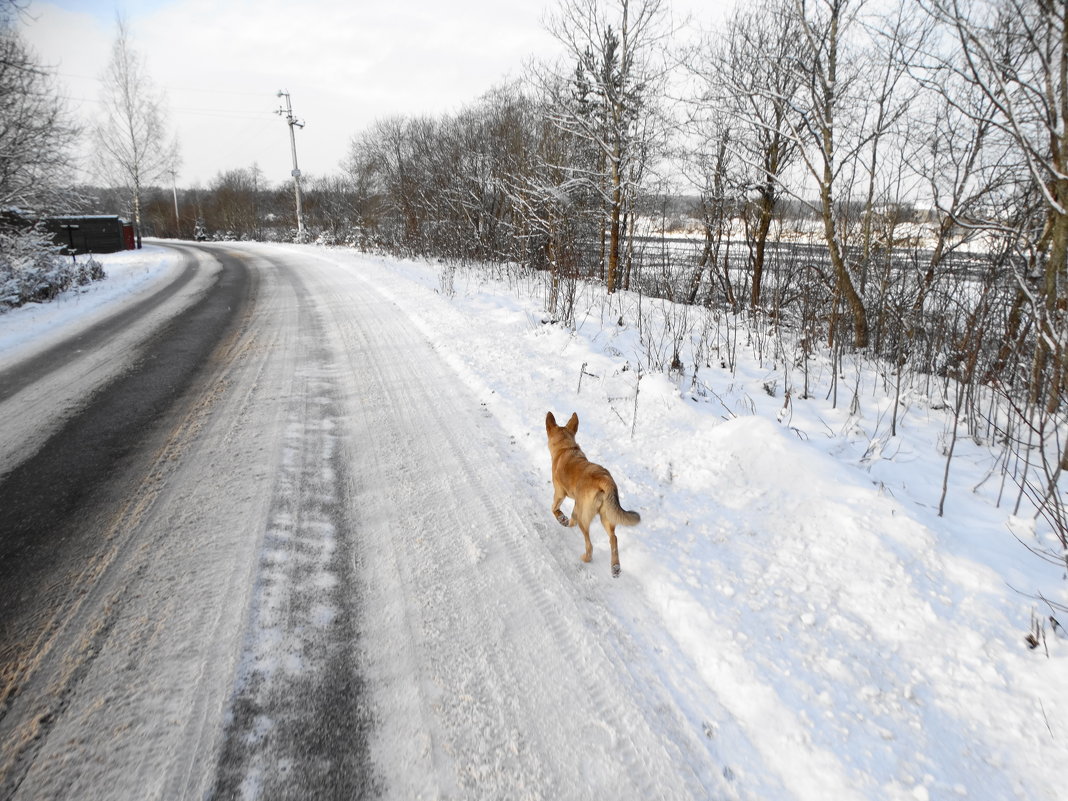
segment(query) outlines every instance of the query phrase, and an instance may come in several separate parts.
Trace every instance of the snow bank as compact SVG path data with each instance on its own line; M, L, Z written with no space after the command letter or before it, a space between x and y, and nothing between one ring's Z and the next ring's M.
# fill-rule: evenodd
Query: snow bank
M141 249L108 254L95 254L94 259L103 265L107 278L82 287L72 288L46 303L32 303L0 313L0 369L46 348L77 331L87 328L120 305L140 296L174 275L179 270L181 257L176 251L155 245L147 245Z

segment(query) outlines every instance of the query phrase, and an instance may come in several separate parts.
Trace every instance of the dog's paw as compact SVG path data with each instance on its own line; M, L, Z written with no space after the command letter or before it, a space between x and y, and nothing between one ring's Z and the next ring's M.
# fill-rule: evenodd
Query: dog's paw
M570 523L569 518L562 513L558 511L556 514L556 518L561 525L565 527L569 527Z
M619 564L614 564L611 569L613 578L618 578L621 573L621 568Z

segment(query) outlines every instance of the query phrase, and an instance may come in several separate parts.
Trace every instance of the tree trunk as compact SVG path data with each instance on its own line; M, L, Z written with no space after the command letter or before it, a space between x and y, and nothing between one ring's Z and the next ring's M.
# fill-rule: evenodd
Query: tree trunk
M838 288L853 318L854 346L859 349L867 348L869 341L869 330L866 312L863 301L856 289L843 256L834 227L833 206L829 191L829 186L825 184L821 189L822 212L825 237Z
M610 219L606 287L609 294L614 293L617 285L621 234L622 185L618 158L613 158L612 163L611 179L612 183L612 198L610 208Z
M141 214L141 191L140 184L135 180L133 201L134 223L134 229L136 240L136 248L140 249L142 245Z
M1045 273L1044 289L1045 301L1044 319L1042 327L1046 336L1039 336L1038 351L1042 361L1048 365L1049 375L1046 402L1047 411L1051 413L1059 406L1063 395L1065 377L1063 366L1064 356L1060 333L1064 311L1061 307L1060 288L1064 282L1068 265L1068 214L1051 209L1050 247ZM1061 179L1056 182L1055 195L1062 204L1068 197L1068 180ZM1043 380L1044 376L1036 375L1036 391Z
M759 307L761 298L762 280L767 241L772 221L772 215L774 203L774 195L765 189L761 194L759 205L760 213L754 243L754 255L752 277L751 305L754 310Z
M836 112L838 105L837 62L840 16L843 5L836 2L832 4L827 38L828 46L826 72L819 76L820 91L816 101L816 109L820 115L818 136L823 168L822 175L816 174L819 185L821 207L825 237L838 290L845 301L853 320L854 336L854 346L859 349L869 347L869 329L863 301L856 289L844 258L835 228L833 195L835 182L835 136Z

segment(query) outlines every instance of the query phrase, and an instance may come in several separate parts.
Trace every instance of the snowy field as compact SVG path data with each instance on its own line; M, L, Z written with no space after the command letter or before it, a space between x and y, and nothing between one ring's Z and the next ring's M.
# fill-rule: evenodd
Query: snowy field
M1045 622L1051 611L1030 596L1068 603L1064 573L1036 558L1014 536L1052 548L1052 533L995 505L997 481L985 481L995 456L970 440L958 442L945 518L937 515L948 421L932 402L911 392L902 398L897 437L889 437L888 404L876 376L848 374L843 384L864 386L856 408L826 400L828 371L815 371L810 399L785 401L785 386L797 380L742 341L733 373L713 354L702 355L698 377L639 371L665 337L657 327L670 318L699 333L712 323L702 310L683 310L623 293L607 299L597 287L580 291L574 332L544 321L540 280L371 256L341 249L233 244L248 253L282 252L319 261L347 292L363 282L383 297L413 336L427 340L469 392L514 445L498 468L530 491L515 508L543 508L545 539L560 554L559 563L530 567L530 575L551 577L554 591L571 594L562 610L580 609L585 600L609 612L610 620L561 623L594 638L600 625L634 647L624 655L635 679L624 686L600 688L603 701L656 684L684 714L698 750L713 755L720 776L696 778L726 798L803 800L1052 799L1064 798L1068 740L1068 640L1047 621L1045 642L1032 650L1024 643L1034 615ZM582 534L553 522L544 417L551 409L561 421L578 412L580 446L615 475L623 507L642 513L641 526L620 530L621 578L610 576L606 535L594 524L594 562L581 565ZM0 363L137 296L179 264L174 252L151 246L140 252L101 257L109 278L82 293L0 315ZM575 732L577 748L617 748L616 732ZM656 732L659 695L625 699ZM464 547L487 548L495 532L465 533ZM548 662L526 666L542 676L547 697L555 679ZM669 766L679 775L708 769L704 762ZM389 588L371 588L366 601L389 603ZM353 375L344 391L360 398L360 376ZM409 381L421 382L416 360ZM385 719L382 736L397 735Z

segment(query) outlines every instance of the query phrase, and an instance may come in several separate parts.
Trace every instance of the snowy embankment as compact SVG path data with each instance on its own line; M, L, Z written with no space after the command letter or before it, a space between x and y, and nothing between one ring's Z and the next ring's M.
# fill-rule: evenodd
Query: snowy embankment
M755 788L798 799L1057 798L1063 791L1063 766L1068 755L1068 642L1047 624L1048 641L1033 651L1024 644L1033 612L1044 620L1051 610L1021 594L1039 592L1058 603L1068 601L1063 573L1039 560L1013 537L1053 537L995 507L996 481L982 482L995 456L973 442L958 443L946 516L937 517L947 419L928 402L912 396L899 412L898 436L889 438L887 409L893 401L874 389L860 392L858 408L834 408L816 374L813 399L784 401L784 376L742 343L733 373L713 357L698 377L636 372L650 352L637 333L640 313L647 342L660 340L658 317L672 316L699 334L706 323L703 310L683 310L623 293L607 300L596 287L579 291L576 331L545 323L537 279L490 279L487 273L324 250L320 257L358 270L408 315L519 444L528 469L543 483L545 517L550 519L551 490L543 424L546 411L581 417L578 440L590 458L608 465L620 486L623 505L643 514L640 527L620 531L624 583L610 580L606 537L596 524L590 579L602 583L621 624L659 626L675 640L674 663L650 666L678 685L693 671L687 705L727 767L723 773L744 798ZM582 552L577 529L559 529L559 548ZM878 377L860 374L861 387L874 388Z
M45 349L59 340L93 324L120 305L127 303L173 276L179 270L181 258L177 252L157 246L147 245L142 249L94 256L104 267L106 278L83 287L67 290L50 302L29 304L0 314L0 369Z
M163 306L142 319L129 320L114 330L107 349L82 352L79 338L94 325L140 302L165 285L177 280L183 270L181 256L175 251L149 245L143 249L98 256L107 276L86 286L67 290L48 303L31 303L0 313L0 369L47 367L40 378L19 393L18 401L6 409L0 432L0 478L35 451L65 418L98 388L122 373L142 336L174 309L184 305L201 284L201 280L191 280ZM55 372L53 358L60 360L73 359L74 364ZM0 387L0 396L7 397L12 386ZM59 353L49 350L58 347L66 349Z

